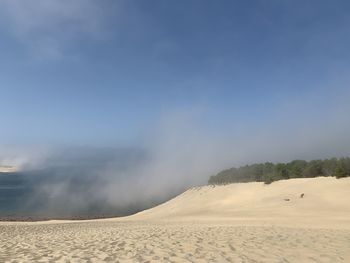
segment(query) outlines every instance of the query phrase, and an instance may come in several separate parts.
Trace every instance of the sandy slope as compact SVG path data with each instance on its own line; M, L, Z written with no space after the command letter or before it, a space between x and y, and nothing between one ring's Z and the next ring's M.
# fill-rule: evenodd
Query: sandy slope
M350 178L342 179L338 180L334 178L326 177L318 177L320 178L296 179L278 181L268 185L261 183L250 183L232 184L224 186L204 186L191 189L171 200L154 208L141 212L129 218L140 220L212 220L219 221L224 220L237 221L241 220L255 222L258 224L268 222L278 225L323 227L350 228ZM303 198L300 197L304 194Z
M0 262L47 262L51 261L64 262L145 262L149 261L156 262L350 262L350 178L339 180L332 178L316 178L314 179L299 179L276 182L268 186L258 183L238 184L213 187L208 186L189 190L169 202L129 217L104 220L94 220L82 222L60 222L56 221L31 223L0 223ZM299 197L304 192L304 198Z

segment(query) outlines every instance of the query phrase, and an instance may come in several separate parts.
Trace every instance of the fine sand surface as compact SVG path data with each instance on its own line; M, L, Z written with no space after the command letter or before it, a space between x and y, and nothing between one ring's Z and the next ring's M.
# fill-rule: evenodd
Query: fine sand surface
M350 178L338 180L331 178L315 178L313 179L295 179L275 182L270 185L258 183L235 184L224 186L193 188L164 204L129 217L86 221L55 221L26 223L12 222L0 222L0 262L166 262L318 262L350 262Z

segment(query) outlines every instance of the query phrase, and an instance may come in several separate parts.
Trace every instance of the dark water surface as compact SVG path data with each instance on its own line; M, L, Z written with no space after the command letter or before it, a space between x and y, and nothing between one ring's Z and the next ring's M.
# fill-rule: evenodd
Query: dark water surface
M12 220L61 219L84 219L122 216L129 215L158 204L175 195L151 200L140 200L124 205L114 205L108 204L103 198L94 196L94 191L103 191L104 181L100 177L85 174L80 171L75 174L70 171L67 176L61 175L66 173L61 171L57 174L57 169L51 170L42 170L26 172L0 173L0 220ZM66 189L63 193L54 195L49 191L64 182ZM78 198L84 201L77 203L72 201Z
M33 192L35 190L31 180L26 179L25 175L18 173L0 173L0 214L3 215L10 214L14 214L24 212L24 204L29 197Z
M156 196L137 195L127 190L128 186L132 188L130 184L139 182L138 178L140 169L135 172L135 167L142 167L150 161L148 154L144 150L137 148L117 148L68 147L52 154L39 166L31 170L27 167L25 171L6 173L0 173L0 220L15 218L23 219L29 218L97 218L129 215L156 205L171 198L184 190L184 187L179 187ZM157 182L144 180L142 187L149 190ZM115 189L114 193L106 192L108 188L110 192ZM143 196L141 201L137 196Z

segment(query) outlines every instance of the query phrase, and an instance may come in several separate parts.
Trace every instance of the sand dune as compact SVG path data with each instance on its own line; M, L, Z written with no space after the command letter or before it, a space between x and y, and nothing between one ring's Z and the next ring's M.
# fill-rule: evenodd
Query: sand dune
M315 226L350 227L350 178L340 179L339 180L331 177L320 177L318 178L294 179L278 181L268 185L261 183L251 183L231 184L223 186L207 186L192 188L182 194L171 200L154 208L143 211L129 218L131 219L146 220L222 220L238 220L250 221L258 223L271 222L276 225Z
M313 179L296 179L276 182L270 185L258 183L236 184L224 186L206 186L191 189L170 201L159 206L128 217L102 220L76 221L58 221L27 223L0 222L0 262L180 262L350 262L350 178L338 180L331 178L315 178Z

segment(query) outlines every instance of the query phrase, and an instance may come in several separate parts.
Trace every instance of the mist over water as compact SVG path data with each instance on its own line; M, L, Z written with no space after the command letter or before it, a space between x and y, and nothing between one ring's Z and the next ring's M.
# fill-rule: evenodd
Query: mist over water
M349 26L348 4L337 4L327 1L316 5L303 1L216 1L173 1L164 5L149 1L45 0L0 0L0 45L2 53L0 61L0 97L0 166L15 166L19 172L0 174L0 215L15 214L39 214L45 216L106 215L121 215L133 213L161 202L192 186L206 184L210 176L233 166L264 162L288 162L294 159L306 160L350 156L350 121Z
M348 115L349 106L338 96L339 106L328 110L328 115L323 112L314 113L301 102L302 107L291 107L289 111L285 110L280 118L272 118L264 124L257 125L253 123L239 126L235 122L216 127L207 123L204 118L210 111L204 107L185 108L166 113L153 128L134 144L127 147L112 146L108 147L77 146L23 147L2 146L0 153L0 165L14 165L20 168L19 172L0 175L0 215L37 215L50 217L105 216L127 215L153 206L175 196L189 187L206 184L209 177L226 168L259 162L283 162L299 159L309 160L323 158L350 156L350 141L348 137L350 130Z
M112 204L106 203L106 198L103 194L109 179L105 174L106 170L113 168L113 172L109 176L122 180L124 174L130 169L131 165L139 165L143 158L143 154L141 150L127 149L103 149L84 147L70 147L68 148L56 150L52 152L35 165L24 165L21 171L11 174L1 174L0 179L4 188L7 187L6 194L4 189L0 190L3 194L2 201L7 206L1 206L3 213L13 214L52 216L60 216L95 215L106 214L110 215L125 214L136 211L138 207L127 207L128 204L123 204L119 202Z

